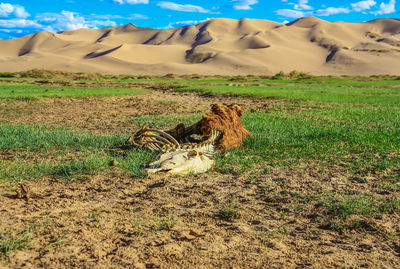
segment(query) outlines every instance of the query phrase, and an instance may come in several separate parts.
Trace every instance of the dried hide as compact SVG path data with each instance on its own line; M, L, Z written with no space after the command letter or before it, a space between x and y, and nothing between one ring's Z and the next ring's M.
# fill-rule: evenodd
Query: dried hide
M223 134L217 142L216 148L220 150L225 150L231 148L238 147L247 136L252 134L244 128L241 122L241 117L243 112L240 106L236 105L226 106L220 103L216 103L211 106L211 111L202 116L202 120L187 128L181 123L174 128L166 132L170 134L178 140L183 140L194 134L200 134L208 137L212 129L220 131Z
M217 144L217 149L227 149L231 148L238 147L247 136L252 134L244 128L241 122L242 110L239 105L226 106L222 104L218 103L212 105L211 110L212 112L203 115L201 123L201 130L204 135L209 135L212 129L218 130L223 133Z

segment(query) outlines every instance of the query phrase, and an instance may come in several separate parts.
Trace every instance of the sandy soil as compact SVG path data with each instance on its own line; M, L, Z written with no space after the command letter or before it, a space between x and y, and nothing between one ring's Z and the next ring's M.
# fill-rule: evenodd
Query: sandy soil
M158 29L140 28L130 24L122 26L99 29L85 29L71 30L55 33L43 31L16 39L0 40L0 72L9 72L40 68L80 72L97 72L111 74L213 74L229 75L248 74L274 74L281 71L288 72L295 70L320 75L361 75L384 74L399 75L400 65L400 42L399 33L400 21L396 19L381 19L360 23L352 23L340 21L330 22L313 17L306 17L286 24L260 19L213 19L194 25L162 30Z
M333 268L400 268L400 262L400 216L396 215L359 219L362 229L349 229L346 233L331 229L324 215L323 208L319 202L296 203L295 194L313 195L334 190L349 194L368 188L381 196L389 194L379 188L380 177L372 177L366 183L356 179L339 167L332 167L323 173L317 165L306 165L286 170L276 169L255 175L239 174L224 174L213 172L195 176L162 178L155 176L139 179L133 179L115 172L68 181L44 177L26 184L30 199L18 199L15 189L20 189L17 184L0 184L0 206L1 232L9 232L15 235L29 227L32 240L27 248L13 251L4 259L0 261L0 267L19 268L69 268L73 267L96 268ZM182 94L167 92L139 96L79 99L45 99L31 103L16 100L14 104L2 103L2 121L7 119L15 123L35 123L68 126L91 130L95 133L108 132L113 133L134 131L137 126L123 122L124 118L147 114L192 113L208 110L210 104L218 101L241 104L246 112L251 109L267 110L282 101L271 99L244 99L232 97L201 96L194 93ZM222 218L221 212L228 209L233 212L231 220ZM1 158L13 158L16 152L3 152ZM160 100L178 100L174 108ZM21 108L11 112L11 107Z
M311 202L298 213L290 197L298 191L311 190L332 190L338 187L338 179L347 176L335 170L322 178L314 167L304 167L291 172L273 171L251 183L246 176L234 175L207 174L190 177L174 177L167 180L153 177L137 180L110 175L92 177L85 180L68 183L59 180L43 179L30 183L31 200L16 199L15 192L2 189L0 214L2 221L2 230L17 231L31 225L36 235L29 248L11 252L4 263L11 268L51 267L56 268L87 267L124 268L128 267L147 268L208 268L212 267L233 268L293 268L304 267L327 268L398 268L400 264L400 242L384 240L386 232L400 233L398 224L399 218L361 219L365 228L365 232L353 231L343 234L329 229L327 222L315 222L315 213L322 213L317 204ZM230 221L218 218L218 211L229 206L230 202L237 204L237 217ZM353 184L353 191L363 186ZM283 180L284 184L277 184L277 180Z

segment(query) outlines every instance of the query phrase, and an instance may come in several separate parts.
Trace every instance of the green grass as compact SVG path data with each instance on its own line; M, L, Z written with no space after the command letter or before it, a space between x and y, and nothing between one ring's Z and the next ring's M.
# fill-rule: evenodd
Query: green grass
M343 165L355 172L363 173L379 171L399 166L400 136L400 79L391 77L385 78L368 77L345 78L314 77L309 80L292 80L251 78L275 83L267 86L233 86L225 85L203 86L187 86L177 89L177 91L198 91L216 94L246 95L255 98L269 97L287 100L283 103L265 100L273 104L265 110L271 112L248 112L243 116L242 121L245 127L253 132L254 137L246 140L242 149L232 150L230 158L220 158L217 170L228 173L232 172L231 166L239 163L241 174L262 162L272 166L287 166L309 161L331 165ZM395 175L400 174L396 168Z
M232 150L230 158L220 158L218 170L223 172L230 165L241 163L241 173L263 161L272 166L288 166L298 163L310 161L316 163L328 165L335 165L339 164L359 173L364 173L384 170L391 167L398 167L400 163L399 153L400 147L400 109L388 107L381 109L364 109L357 107L351 108L328 108L316 110L311 110L294 113L282 112L267 113L261 112L248 113L243 116L243 125L253 132L253 136L245 141L242 149Z
M67 148L76 149L83 149L81 148L93 149L108 148L120 144L124 141L125 137L117 136L94 136L86 132L78 132L65 128L47 127L35 125L0 125L0 150L14 150L19 149L28 151L33 150L54 148L55 149L63 149Z
M360 193L348 195L331 193L324 196L321 202L323 209L324 218L327 222L327 227L330 229L345 233L351 230L357 230L365 232L372 232L379 233L387 240L393 240L395 237L394 232L378 226L372 220L386 214L398 214L400 211L400 197L378 197L375 195L367 193ZM323 217L319 217L321 222Z
M232 150L229 158L219 157L217 170L221 172L232 172L228 167L235 166L241 173L258 166L261 162L271 166L286 166L309 161L327 165L340 164L359 174L381 171L400 165L399 151L400 145L400 123L398 109L389 107L378 109L374 108L368 110L357 107L351 108L325 108L304 111L296 113L282 112L267 113L263 112L249 112L243 116L243 125L253 132L253 137L246 140L241 148ZM4 160L0 162L0 180L12 179L19 180L40 177L44 175L66 178L82 175L91 175L107 171L109 161L113 159L118 160L119 168L135 177L142 176L145 164L157 156L145 150L133 149L127 152L126 156L113 156L109 149L122 145L127 137L115 135L98 136L62 128L21 125L1 125L0 130L0 150L13 150L29 153L30 157L13 161ZM60 162L44 161L33 164L30 160L32 156L40 153L45 161L48 156L71 156L77 159ZM162 116L152 123L156 126L170 124L169 118ZM148 119L140 119L148 123ZM183 121L179 117L178 122Z
M173 82L197 84L236 81L271 83L271 86L205 86L200 89L209 93L246 95L259 98L270 97L287 99L284 103L271 101L272 105L264 112L246 112L242 119L244 126L255 135L245 141L242 148L231 151L230 158L219 158L217 171L228 173L233 171L244 173L260 165L286 167L305 162L310 162L326 165L341 165L355 173L361 174L384 171L391 168L392 177L398 176L400 141L400 80L393 77L365 77L347 78L313 77L306 79L288 79L284 77L266 78L250 76L246 77L209 77L201 79L191 80L181 77L170 79L166 77L155 78ZM152 155L148 151L135 150L129 151L125 159L118 156L113 156L106 150L124 143L126 137L116 136L96 136L83 132L39 126L12 126L4 122L0 127L0 150L14 150L25 152L49 151L47 155L63 156L62 155L76 156L75 160L65 160L61 163L47 161L33 163L29 160L3 161L3 166L0 170L1 178L22 179L44 175L67 177L72 177L82 174L92 174L107 170L109 161L114 158L120 163L119 168L135 176L142 176L146 160L150 160ZM23 99L60 93L73 96L86 96L94 93L105 96L122 93L131 94L135 90L122 88L118 89L79 88L71 87L51 87L32 85L1 85L0 96L13 95ZM172 115L148 115L125 119L127 122L158 127L170 126L182 122L189 125L199 120L200 114ZM196 90L201 88L194 86L186 86L177 90Z
M49 86L45 86L25 84L20 84L16 85L10 84L0 84L0 98L32 99L36 99L46 97L83 97L96 96L100 97L111 96L130 95L134 95L151 92L148 90L143 89L121 88L100 88L78 87L71 87Z
M215 216L223 220L228 221L232 221L232 220L240 217L239 210L235 202L231 202L229 205L224 208L219 209L216 213L215 211Z
M66 239L62 238L53 235L43 240L38 240L38 237L44 233L55 230L55 224L47 215L37 220L31 222L22 229L14 229L7 231L0 231L0 261L5 258L6 258L9 253L15 250L21 250L27 248L34 249L38 244L42 245L39 250L41 256L45 250L49 248L57 248L61 246L65 243Z
M194 86L188 86L177 89L177 91L200 91L215 94L243 95L255 97L269 97L289 99L296 99L316 101L320 102L353 103L384 104L384 105L395 104L400 101L400 88L354 88L338 86L324 85L295 85L275 86L228 86L224 85L220 86L204 86L200 87Z
M157 216L154 220L154 224L152 225L152 229L155 231L169 230L173 228L178 222L178 218L172 215L170 216L163 217Z
M326 213L345 219L351 217L349 216L358 215L369 216L378 214L400 212L400 197L395 198L391 199L380 199L370 194L357 194L355 195L337 195L329 196L325 197L324 203L323 205Z
M14 235L12 235L9 233L4 233L0 232L0 259L1 259L8 255L11 251L16 250L20 250L25 248L29 246L30 242L32 241L31 237L33 236L33 233L31 229L29 229L25 231L20 231Z
M26 71L13 73L9 72L0 73L1 80L6 81L21 82L30 83L34 81L69 81L78 80L82 82L94 82L99 84L113 82L117 82L121 85L128 82L132 82L145 85L152 84L158 84L180 86L178 85L189 86L201 86L226 85L231 83L249 86L254 85L292 85L290 84L318 86L324 85L354 87L361 87L370 86L375 87L390 86L399 87L400 76L385 76L385 75L365 77L355 77L343 76L339 77L327 76L314 76L300 72L294 71L287 74L280 72L274 75L266 75L258 76L254 75L240 76L224 76L216 75L212 76L200 75L179 75L169 74L164 76L128 75L107 75L96 73L74 73L62 71L34 69Z
M22 153L26 158L20 157L14 160L0 160L0 182L15 180L24 180L46 176L68 179L85 175L92 175L101 173L110 170L109 163L113 158L119 163L118 167L121 173L128 173L133 177L143 176L144 172L144 168L147 163L156 157L156 154L145 150L135 149L127 150L126 155L114 155L111 149L125 144L126 137L116 135L98 136L83 132L79 132L63 128L21 125L14 126L10 125L2 125L0 128L0 151L13 151ZM39 160L35 160L37 155Z

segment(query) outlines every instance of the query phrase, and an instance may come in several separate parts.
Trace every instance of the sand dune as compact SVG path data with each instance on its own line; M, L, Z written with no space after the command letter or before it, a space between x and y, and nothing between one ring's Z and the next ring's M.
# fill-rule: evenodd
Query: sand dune
M306 17L286 24L257 19L215 19L194 25L164 30L140 28L131 24L100 29L87 29L71 30L55 33L43 31L16 39L0 40L0 71L20 71L35 68L55 69L71 71L96 72L119 74L164 74L168 73L189 74L217 74L226 75L249 74L273 74L281 71L288 72L295 70L316 74L349 75L360 75L383 74L400 75L400 19L379 19L363 23L329 22L313 17Z

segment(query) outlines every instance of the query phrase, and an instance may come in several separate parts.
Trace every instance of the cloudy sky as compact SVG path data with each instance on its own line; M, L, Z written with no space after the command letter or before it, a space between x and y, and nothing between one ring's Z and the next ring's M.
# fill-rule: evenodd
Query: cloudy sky
M123 25L128 23L132 23L140 27L147 27L164 29L199 23L212 18L254 18L265 19L280 22L291 21L303 16L315 16L328 21L343 20L353 22L359 22L381 18L400 18L400 4L393 0L365 0L361 1L343 0L246 0L216 0L212 1L200 0L187 1L183 0L160 1L154 0L24 0L15 1L11 0L0 1L0 38L12 38L22 36L43 30L55 32L69 29L88 28L98 28Z

